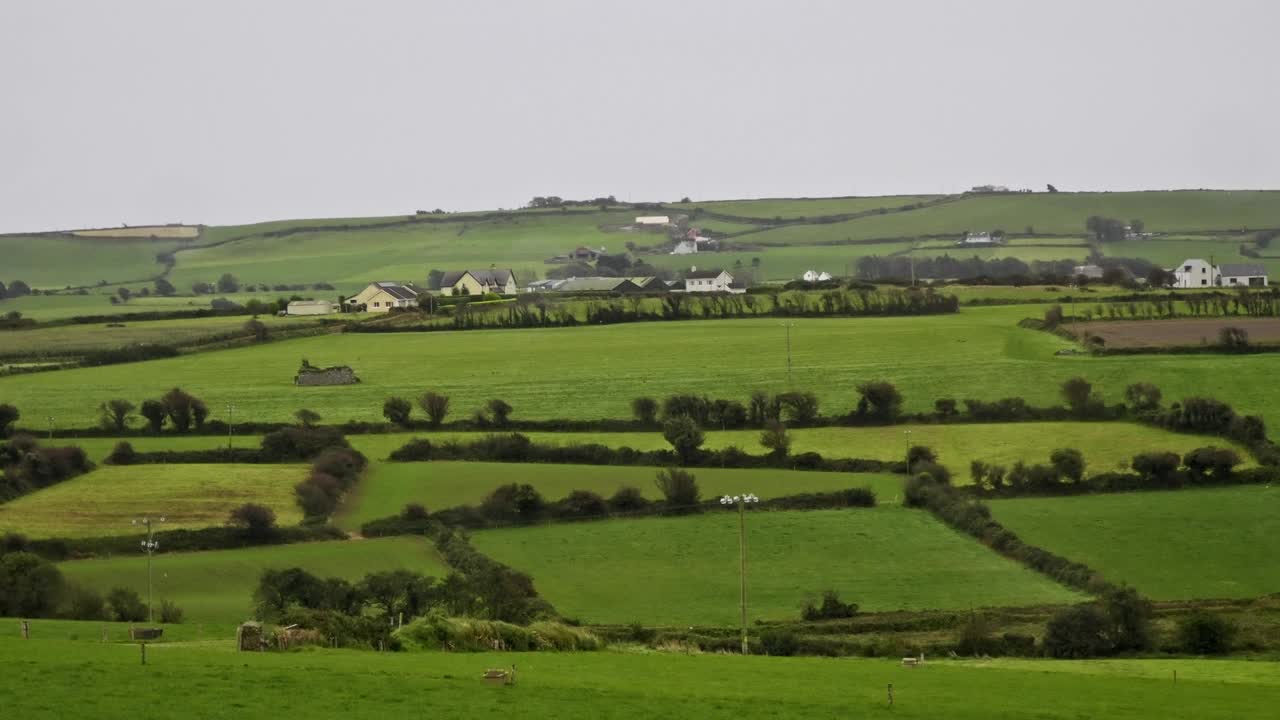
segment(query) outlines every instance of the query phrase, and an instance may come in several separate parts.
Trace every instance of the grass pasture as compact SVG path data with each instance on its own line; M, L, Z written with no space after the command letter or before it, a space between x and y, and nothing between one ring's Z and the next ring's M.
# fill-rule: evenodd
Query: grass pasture
M249 501L272 507L280 525L294 525L303 518L296 505L293 486L305 478L305 465L181 464L169 465L104 466L86 474L0 505L0 531L14 531L33 537L84 537L130 535L141 531L129 521L144 516L166 516L165 529L197 528L223 524L231 510Z
M216 317L119 323L124 327L110 327L111 323L97 324L75 324L8 332L3 335L4 344L0 351L0 357L27 356L58 357L78 356L91 351L117 348L134 344L185 345L228 334L242 334L244 325L250 318L243 316ZM271 330L293 329L317 324L317 319L304 317L284 318L271 315L257 317Z
M263 570L299 567L321 576L356 580L371 572L405 568L440 578L448 572L430 542L415 536L371 540L319 542L202 552L165 554L162 550L153 557L153 584L156 601L169 598L185 611L185 622L211 623L229 629L252 616L252 594ZM68 579L104 593L116 586L129 587L146 596L146 565L144 557L133 556L63 562L58 566Z
M1169 600L1204 598L1251 598L1280 592L1280 566L1273 560L1280 551L1280 488L1244 487L1101 495L1068 498L999 500L990 502L994 517L1030 543L1084 563L1096 569L1113 582L1125 581L1154 599Z
M1280 699L1274 664L1234 660L1124 661L935 661L923 669L908 669L885 659L778 658L619 652L511 654L371 653L351 650L287 653L233 653L229 643L152 644L147 668L139 668L136 649L128 645L57 640L23 641L8 633L0 638L0 661L8 668L0 685L6 692L6 710L26 720L61 720L72 705L77 713L105 720L125 720L153 713L180 698L183 713L192 717L255 718L279 714L281 697L287 697L288 713L307 717L373 720L409 714L412 706L426 704L434 716L475 718L531 718L594 717L621 720L658 717L745 720L786 717L850 717L949 718L956 720L1077 720L1081 718L1208 720L1250 720L1269 717ZM484 668L505 666L518 662L520 683L512 688L485 687L477 678ZM888 711L885 696L888 682L895 688L895 707ZM91 637L98 627L95 623L82 634Z
M548 500L559 500L574 490L590 490L607 497L623 486L637 487L647 498L656 499L662 497L653 483L658 468L567 465L526 465L502 463L449 462L379 463L362 481L337 518L339 526L355 529L363 522L400 513L405 504L415 502L434 510L462 504L478 505L495 487L511 482L532 484ZM893 503L901 494L902 477L890 474L827 473L777 470L729 470L700 467L694 471L704 498L752 491L764 499L793 494L838 490L856 487L871 487L881 504Z
M163 271L163 266L156 262L156 254L171 251L181 246L183 242L175 240L84 238L61 235L0 235L0 257L5 258L2 281L23 280L35 289L61 289L65 287L93 286L100 282L147 281ZM0 302L0 310L8 311L8 301Z
M866 611L909 609L963 609L986 606L1069 603L1082 597L952 531L922 511L883 506L872 509L794 512L751 512L747 520L750 555L750 618L797 619L804 596L833 588ZM662 625L733 625L738 615L738 519L734 510L689 517L615 520L474 532L473 543L483 552L532 576L540 593L564 615L596 623L642 623Z
M380 419L381 402L390 394L414 398L430 387L451 395L455 414L470 414L489 398L499 397L514 405L516 419L628 417L632 397L688 392L743 399L755 388L779 392L787 389L785 334L776 319L643 323L593 327L312 337L144 363L0 378L0 396L24 410L26 426L38 430L50 414L63 426L84 427L96 423L93 407L106 398L127 397L136 402L178 385L205 399L215 414L232 401L240 417L287 422L297 408L310 407L331 422ZM855 407L858 382L880 378L896 383L909 411L928 410L937 398L1022 396L1035 405L1058 404L1060 382L1074 376L1086 376L1109 403L1119 401L1126 385L1141 380L1161 386L1168 401L1204 394L1226 400L1242 412L1262 414L1274 427L1280 425L1280 384L1255 382L1274 360L1265 356L1062 357L1053 353L1074 344L1059 337L1015 326L1020 318L1041 313L1037 306L967 308L954 316L797 320L791 334L794 387L816 391L829 415ZM318 365L349 364L363 381L348 387L295 387L291 381L303 356ZM688 362L688 357L751 358L751 362ZM94 389L89 402L82 388Z

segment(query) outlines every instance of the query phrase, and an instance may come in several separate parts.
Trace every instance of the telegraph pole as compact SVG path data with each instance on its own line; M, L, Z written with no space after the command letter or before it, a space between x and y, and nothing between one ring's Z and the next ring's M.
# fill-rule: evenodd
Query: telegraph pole
M745 524L745 505L759 502L759 497L749 493L741 496L722 496L719 501L723 505L736 505L739 513L740 589L740 617L741 651L744 656L749 654L747 615L747 550Z
M787 376L788 386L792 385L792 360L790 335L791 329L794 323L790 322L784 322L783 325L786 329L786 346L787 368Z
M227 403L228 423L228 428L227 449L232 449L233 414L235 407L233 403Z
M153 609L152 555L159 545L158 541L153 541L153 523L164 523L166 519L162 516L157 520L153 520L149 517L145 517L140 520L132 520L133 525L143 525L146 529L146 539L140 542L142 549L146 552L147 560L147 595L148 623L154 623Z

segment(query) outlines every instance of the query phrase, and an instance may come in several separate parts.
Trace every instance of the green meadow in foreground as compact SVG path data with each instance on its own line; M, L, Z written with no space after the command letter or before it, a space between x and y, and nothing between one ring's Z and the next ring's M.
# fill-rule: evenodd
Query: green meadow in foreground
M235 653L230 642L149 646L149 665L139 666L137 648L124 644L19 639L7 633L0 640L0 662L7 668L0 680L7 715L28 720L58 720L70 716L126 720L154 715L158 708L180 707L183 716L234 719L289 716L354 720L409 716L485 718L718 718L746 720L798 717L864 717L1077 720L1081 718L1223 720L1269 718L1280 703L1280 674L1273 663L1205 660L1158 661L933 661L921 668L903 668L896 660L750 657L619 652L511 654L389 653L331 650L284 653ZM513 687L486 686L478 679L486 668L514 665L519 682ZM892 683L895 703L890 711L885 687Z
M300 567L320 576L357 580L371 572L404 568L441 578L448 572L432 545L424 539L411 536L381 539L320 542L203 552L166 554L162 551L153 557L153 578L155 598L173 600L184 610L186 623L210 623L227 628L252 617L252 594L264 570ZM68 579L103 592L117 586L130 587L146 597L146 562L143 556L131 556L63 562L58 566Z
M559 500L574 490L589 490L607 497L623 486L637 487L648 499L662 498L654 482L658 468L572 465L461 462L432 462L394 463L377 463L348 499L338 518L339 526L354 528L372 519L398 514L406 503L419 503L431 510L466 504L477 505L496 487L512 482L532 484L548 501ZM895 503L902 493L902 476L889 474L833 473L765 469L745 470L699 468L693 471L704 498L753 492L763 498L864 487L872 488L881 503Z
M746 400L752 390L787 390L785 334L776 319L644 323L589 327L378 335L328 335L148 362L0 378L0 396L24 411L23 426L41 430L51 415L62 428L95 425L97 403L114 396L140 401L178 385L206 400L216 418L224 415L227 402L236 404L236 418L285 422L302 406L318 412L329 422L381 419L382 402L389 394L415 398L430 388L450 395L454 416L471 416L488 398L502 398L514 406L514 418L629 418L631 398L689 392ZM792 331L793 387L818 393L827 414L844 414L856 406L858 383L879 378L896 383L909 411L931 410L935 399L1023 397L1035 405L1060 404L1060 382L1074 376L1086 376L1108 402L1119 402L1127 384L1144 380L1162 387L1167 402L1195 394L1215 396L1280 426L1280 384L1255 382L1275 361L1267 355L1064 357L1053 353L1072 344L1060 337L1015 326L1019 318L1042 313L1041 307L964 308L959 314L924 317L796 320ZM302 357L317 365L351 364L363 383L342 387L296 387L292 381ZM690 357L717 358L710 362L689 362Z
M1100 495L1083 497L1003 500L990 502L994 516L1026 541L1095 568L1112 581L1125 581L1154 599L1249 598L1280 592L1280 563L1273 561L1280 552L1280 488L1243 487Z
M131 466L104 466L81 476L0 505L0 531L16 531L32 537L74 537L128 535L140 532L130 521L145 516L166 518L163 529L196 528L224 524L231 510L249 501L273 508L279 525L294 525L303 518L296 504L293 486L305 478L306 469L303 465L160 464Z
M897 507L831 511L748 511L747 528L750 552L749 601L751 619L796 619L805 597L832 588L864 610L964 609L986 606L1020 606L1078 601L1082 596L1004 558L942 525L925 512ZM688 517L615 520L474 532L473 543L483 552L532 576L539 591L561 614L595 623L641 623L661 625L733 625L738 618L738 516L732 509Z

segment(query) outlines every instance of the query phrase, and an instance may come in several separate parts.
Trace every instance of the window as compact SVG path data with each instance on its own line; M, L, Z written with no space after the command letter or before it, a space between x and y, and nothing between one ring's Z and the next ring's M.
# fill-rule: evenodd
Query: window
M1185 267L1184 265L1184 272L1189 272L1191 271L1191 267L1190 265L1186 265Z
M1207 280L1203 279L1202 278L1201 284L1203 285L1207 285Z
M1204 274L1207 270L1207 268L1202 267L1201 270L1202 274Z
M372 305L374 307L379 307L381 303L377 302L373 302Z

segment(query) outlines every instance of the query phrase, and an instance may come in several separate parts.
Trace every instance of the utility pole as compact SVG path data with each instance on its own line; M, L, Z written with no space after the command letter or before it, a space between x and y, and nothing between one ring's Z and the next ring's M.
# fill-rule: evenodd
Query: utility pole
M228 423L228 428L227 449L232 449L233 414L235 407L233 403L227 403Z
M913 241L909 249L909 256L911 279L911 285L914 289L916 285L916 280L914 264L914 250L916 246L915 240Z
M908 479L911 475L911 437L912 431L908 429L904 431L906 447L906 466Z
M146 552L147 560L147 596L148 622L153 623L154 619L152 602L153 598L152 569L152 555L159 545L158 541L153 541L153 523L164 523L166 518L162 516L154 521L148 517L132 521L132 525L143 525L146 529L146 539L140 542L141 547Z
M749 654L747 615L747 550L745 524L745 508L747 504L759 503L759 497L749 493L741 496L724 496L720 497L720 503L727 506L736 504L739 515L740 584L740 613L741 651L744 656Z
M794 323L790 322L784 322L783 325L786 329L786 346L787 368L787 378L788 386L792 385L792 365L791 346L790 335L791 329Z
M54 436L54 428L55 418L52 416L47 416L49 439L52 440Z

